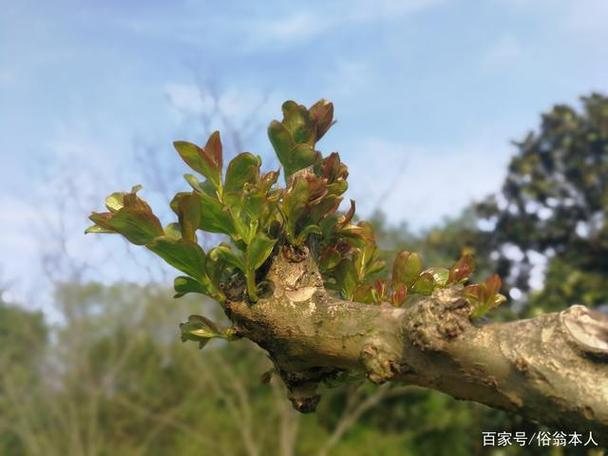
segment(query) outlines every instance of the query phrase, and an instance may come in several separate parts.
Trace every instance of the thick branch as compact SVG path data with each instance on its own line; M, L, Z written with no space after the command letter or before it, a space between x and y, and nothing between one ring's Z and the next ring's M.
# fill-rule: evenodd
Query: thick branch
M290 391L290 399L299 411L313 411L319 398L316 392L317 385L344 372L361 372L374 382L397 381L436 389L460 399L472 400L562 429L591 430L608 439L608 316L576 305L562 312L543 315L533 319L475 326L470 320L471 309L457 289L445 289L404 308L363 304L336 299L325 291L315 264L309 254L301 262L292 262L281 252L274 260L268 275L275 287L272 297L255 303L228 302L227 312L241 333L267 350Z

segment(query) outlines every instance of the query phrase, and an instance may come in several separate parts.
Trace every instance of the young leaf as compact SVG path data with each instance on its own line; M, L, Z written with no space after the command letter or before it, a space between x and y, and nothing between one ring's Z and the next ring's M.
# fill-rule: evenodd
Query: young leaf
M474 270L474 260L472 255L468 254L464 254L450 269L449 274L448 283L459 283L464 281L470 277Z
M276 121L272 121L268 129L268 135L271 143L284 169L286 179L298 170L305 168L313 164L317 159L319 154L315 151L313 146L309 144L297 144L292 134L283 123Z
M212 249L209 253L209 257L214 261L218 262L222 262L228 265L236 268L243 272L245 272L247 268L246 267L245 260L241 254L235 253L232 249L228 244L223 243L218 246Z
M391 296L391 304L396 307L400 307L405 301L407 297L407 289L402 283L396 286L398 287L394 287Z
M192 143L184 141L176 141L173 143L175 148L183 160L193 169L208 179L217 188L221 188L222 152L222 147L219 132L212 133L204 149Z
M153 213L151 208L145 201L138 197L136 193L141 187L135 186L130 193L114 193L107 198L106 203L112 212L100 213L94 213L88 218L96 224L88 229L84 233L118 233L122 235L132 243L138 245L144 245L156 237L164 234L159 220Z
M199 193L193 192L181 192L177 193L169 205L178 216L179 224L182 236L185 241L196 242L196 230L198 229L201 217L201 198Z
M256 270L262 266L262 265L271 254L276 241L267 237L264 233L258 233L253 240L248 246L246 255L247 261L247 266L249 270Z
M199 228L205 231L217 233L222 233L234 236L236 232L233 219L228 209L223 206L218 199L205 193L201 193L200 196L201 207Z
M196 279L200 279L205 274L205 254L202 248L198 244L181 239L175 239L164 236L158 237L145 246L161 257L170 265Z
M354 264L351 260L345 259L337 266L335 274L338 288L344 299L353 299L353 293L358 283L356 270Z
M336 122L333 121L334 108L332 103L326 100L322 99L311 106L309 111L314 125L315 125L315 141L321 139L332 125Z
M200 282L190 277L184 276L179 276L174 279L174 289L176 293L173 298L178 298L183 296L188 293L198 293L202 294L209 295L211 290L207 288Z
M168 238L175 239L177 240L182 238L182 231L181 227L179 223L171 223L164 227L165 235Z
M187 322L180 324L181 339L183 343L189 340L198 342L201 349L208 343L211 338L222 337L222 334L214 322L200 315L190 315Z
M392 281L394 285L402 284L408 287L410 287L418 277L422 269L422 261L420 257L417 253L413 253L406 251L402 251L397 254L393 264Z
M312 120L309 111L302 105L300 105L293 101L289 100L282 104L283 118L282 122L291 134L295 142L299 144L307 143L306 144L314 145L316 137Z
M449 270L445 268L437 267L428 268L425 272L431 273L433 279L436 286L443 287L448 284L449 274Z
M317 225L307 225L298 235L296 238L296 245L300 246L304 244L308 239L311 234L315 234L322 235L322 229Z
M341 162L339 154L336 152L332 152L329 156L320 161L315 164L315 170L318 175L325 177L328 181L330 183L341 181L345 181L348 176L348 169L346 165Z
M247 152L242 152L230 161L227 169L224 188L226 192L242 192L246 183L254 184L258 181L261 162L260 157Z
M412 286L411 289L413 293L421 294L426 296L431 295L435 287L435 283L432 274L428 272L423 272L416 280Z

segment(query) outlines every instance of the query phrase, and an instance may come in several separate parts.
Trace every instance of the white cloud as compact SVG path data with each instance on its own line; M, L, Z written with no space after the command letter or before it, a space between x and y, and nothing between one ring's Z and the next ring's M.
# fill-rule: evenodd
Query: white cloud
M164 87L164 92L168 99L172 107L181 112L189 114L195 114L212 108L209 100L206 104L199 88L195 84L175 83L167 83Z
M277 17L258 20L250 20L243 24L244 28L248 31L252 38L245 45L254 48L271 45L279 47L315 38L335 28L352 25L359 26L363 24L384 20L395 19L437 6L452 0L337 0L318 4L314 9L301 10Z
M509 154L507 146L477 143L463 144L453 148L437 148L395 143L374 139L362 143L361 147L348 161L352 181L351 194L358 203L364 216L376 209L381 209L386 213L390 222L397 223L404 221L416 228L424 227L439 221L442 217L456 215L469 203L499 189L503 179Z
M269 40L278 40L282 42L289 41L297 41L307 39L320 34L332 26L333 19L329 17L316 16L309 12L299 12L292 15L276 20L272 20L264 21L258 24L258 38Z
M172 82L164 85L164 92L168 99L171 106L177 113L181 121L185 118L206 114L213 118L219 112L234 125L238 125L255 113L256 117L264 120L276 117L280 112L279 108L284 99L276 93L268 93L262 90L250 90L231 87L214 92L206 92L205 88L193 83L182 83Z

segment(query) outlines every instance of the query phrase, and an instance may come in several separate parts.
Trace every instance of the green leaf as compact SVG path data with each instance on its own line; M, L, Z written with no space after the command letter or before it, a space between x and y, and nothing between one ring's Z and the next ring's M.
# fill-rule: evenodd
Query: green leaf
M223 206L217 199L205 193L200 193L201 209L200 215L201 217L199 226L202 230L210 232L227 234L232 236L236 234L234 223L231 215L228 209Z
M224 188L226 192L242 192L246 183L252 184L256 183L259 178L259 171L261 164L261 158L248 152L242 152L230 161L226 173L225 185Z
M145 246L161 257L170 265L196 279L200 279L205 273L205 254L202 248L198 244L181 239L176 239L165 236L157 237Z
M361 284L356 287L350 299L356 302L366 303L370 304L375 302L375 297L377 294L373 288L370 284Z
M308 183L302 176L298 176L290 185L283 197L282 206L282 212L285 219L288 238L293 242L295 242L295 234L296 226L300 217L304 214L310 194Z
M111 227L124 236L132 243L138 245L144 245L156 237L163 234L162 227L158 219L153 214L132 209L123 208L113 216L110 222Z
M85 234L110 234L117 233L113 230L109 229L96 225L92 225L85 230Z
M334 268L338 265L342 258L342 256L338 250L332 245L323 248L320 255L319 262L319 266L322 271L326 272Z
M306 143L313 145L316 139L315 129L309 112L304 106L298 104L292 100L288 100L282 104L283 118L282 122L290 132L295 142L299 144Z
M105 199L105 204L107 208L110 212L116 212L121 209L124 205L124 198L125 192L114 192Z
M249 270L258 270L270 255L276 242L276 240L271 239L261 232L256 234L252 242L248 245L246 257L247 261L247 266Z
M175 141L173 144L178 153L185 162L193 169L208 179L218 189L221 185L222 153L222 147L219 132L215 131L209 138L204 149L192 143L185 141Z
M262 194L256 193L251 193L243 196L242 203L242 207L247 216L254 220L258 221L262 216L269 208L268 207L269 202Z
M431 274L433 278L435 285L442 287L446 286L448 282L450 271L446 268L436 267L432 267L434 268L429 268L425 271Z
M192 143L185 141L175 141L173 143L174 147L180 156L186 163L191 168L195 171L203 175L206 173L202 158L202 149L198 146Z
M357 279L357 274L354 263L346 258L345 260L341 261L337 267L335 273L338 289L344 299L352 299L356 287L358 282Z
M431 295L435 287L434 279L432 274L428 272L424 272L418 277L414 283L411 288L412 292L426 296Z
M200 193L190 192L181 192L177 193L169 205L178 216L179 223L183 239L192 242L196 242L196 230L198 229L201 217L201 198Z
M239 337L234 328L231 328L220 330L214 322L205 317L198 315L190 315L187 322L180 324L181 340L184 342L189 340L194 341L199 343L199 348L203 348L212 338L221 338L227 340L233 340Z
M392 284L402 284L408 287L410 287L418 277L422 269L422 262L421 258L417 253L413 253L406 251L402 251L397 254L393 264L392 279Z
M166 225L164 229L166 238L176 239L177 240L182 238L182 231L179 223L171 223L167 225Z
M241 254L235 253L232 249L228 244L223 243L218 246L212 249L209 253L209 257L214 261L219 261L241 270L243 272L245 272L247 268L246 267L245 261Z
M107 202L112 211L104 213L94 213L88 218L96 224L85 231L87 233L105 233L109 232L121 234L131 242L137 245L143 245L154 238L163 234L163 230L159 220L153 213L149 205L143 200L137 196L136 192L140 190L142 186L135 186L130 193L115 193L108 197Z
M285 171L285 177L286 179L298 170L305 168L315 163L319 155L311 144L298 144L290 132L285 125L277 121L272 121L268 129L268 135L271 143Z
M173 298L178 298L183 296L188 293L198 293L208 295L210 295L210 290L206 287L200 282L190 277L184 276L179 276L174 279L174 288L176 292Z
M191 341L198 342L201 349L208 343L210 339L217 337L222 337L222 335L215 323L205 317L198 315L190 315L186 323L181 323L180 326L181 338L182 342Z
M296 239L296 245L301 245L305 243L311 234L316 234L321 235L323 234L320 226L315 224L311 225L307 225L298 235Z
M194 190L200 193L207 193L203 187L199 179L195 176L191 174L184 174L184 178L193 189Z
M467 285L464 289L464 296L469 301L473 308L471 316L473 318L481 317L490 310L498 306L506 301L506 297L499 293L499 291L502 285L502 281L497 274L494 274L480 284Z

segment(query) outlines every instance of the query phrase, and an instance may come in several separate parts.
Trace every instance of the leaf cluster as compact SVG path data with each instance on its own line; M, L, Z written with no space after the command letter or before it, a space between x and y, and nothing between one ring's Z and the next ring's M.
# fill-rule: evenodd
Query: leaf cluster
M204 146L185 141L175 141L174 146L181 159L196 173L183 176L192 190L177 193L169 204L178 220L163 226L148 204L138 196L140 185L127 192L113 193L105 199L107 212L95 212L89 217L94 223L86 233L118 233L134 244L144 246L184 274L174 279L175 298L190 293L204 294L222 303L228 299L244 299L253 304L273 287L265 279L266 267L279 248L296 257L307 247L314 253L326 286L346 299L369 303L389 302L396 306L404 305L409 295L430 295L435 289L465 282L472 270L472 258L465 256L451 268L423 268L420 254L404 251L396 255L390 278L379 278L385 264L379 257L373 229L369 222L354 222L355 204L352 200L349 209L343 213L338 210L347 189L348 169L335 151L324 157L315 146L334 123L332 103L320 100L309 108L289 100L282 105L283 120L271 122L267 133L284 172L285 186L278 185L279 170L262 172L260 157L249 152L238 153L225 168L220 132L211 133ZM202 345L212 337L230 337L204 317L193 316L181 327L183 340L196 340ZM496 304L496 281L468 288L467 297L476 303L480 313ZM228 239L206 252L196 239L199 231L223 234Z

